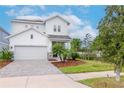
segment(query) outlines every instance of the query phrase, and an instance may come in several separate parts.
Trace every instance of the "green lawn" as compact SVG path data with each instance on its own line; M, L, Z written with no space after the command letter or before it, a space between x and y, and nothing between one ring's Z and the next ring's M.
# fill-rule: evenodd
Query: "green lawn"
M92 72L105 71L113 70L114 68L113 64L104 63L99 61L84 61L87 63L80 65L76 66L64 67L60 68L60 70L64 73L77 73L88 72Z
M95 78L89 79L78 81L81 83L89 86L95 88L124 88L124 76L122 76L121 79L122 80L118 82L114 80L116 79L113 77L111 77L107 78L109 77Z

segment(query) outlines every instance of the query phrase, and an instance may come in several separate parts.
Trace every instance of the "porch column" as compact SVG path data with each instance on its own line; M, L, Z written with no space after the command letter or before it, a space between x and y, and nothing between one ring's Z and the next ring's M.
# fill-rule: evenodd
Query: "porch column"
M65 48L68 49L72 48L71 47L70 42L66 42L65 44Z
M52 53L52 41L48 41L48 58L51 58L53 56Z

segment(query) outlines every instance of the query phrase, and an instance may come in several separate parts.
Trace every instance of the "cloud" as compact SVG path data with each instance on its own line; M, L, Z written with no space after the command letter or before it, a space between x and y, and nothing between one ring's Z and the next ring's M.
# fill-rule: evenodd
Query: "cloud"
M47 8L43 5L39 5L41 6L8 6L9 10L4 13L7 14L9 16L15 16L13 17L19 16L32 15L38 15L37 10L38 9L45 11L46 9Z
M9 16L17 16L17 12L13 9L10 10L5 12L5 14L7 14Z
M89 8L91 6L89 5L84 5L85 8Z
M23 15L21 16L33 14L34 13L34 9L33 11L32 7L26 7L22 8L19 12L18 15Z
M96 32L99 32L90 25L87 25L85 26L81 29L78 30L74 32L70 32L70 36L73 38L80 38L82 41L86 35L87 34L89 33L92 37L93 40L97 35L98 33Z
M17 7L13 9L13 8L8 11L5 12L5 14L7 14L9 16L19 16L30 15L35 14L34 11L33 6L26 6L22 7L21 9L19 8L18 10L18 7Z
M45 5L41 5L37 7L40 7L41 10L46 10L46 9Z
M65 10L65 14L70 15L68 14L72 14L72 12L71 8L68 8L66 12Z

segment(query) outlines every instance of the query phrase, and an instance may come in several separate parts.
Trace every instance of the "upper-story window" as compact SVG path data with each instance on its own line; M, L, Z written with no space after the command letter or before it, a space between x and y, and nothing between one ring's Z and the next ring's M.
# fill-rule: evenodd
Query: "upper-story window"
M54 29L53 27L54 32L56 32L56 25L54 25Z
M36 26L37 29L39 29L39 26Z
M29 27L27 26L29 25L25 25L25 28Z
M58 32L62 31L61 30L61 26L59 24L58 26Z

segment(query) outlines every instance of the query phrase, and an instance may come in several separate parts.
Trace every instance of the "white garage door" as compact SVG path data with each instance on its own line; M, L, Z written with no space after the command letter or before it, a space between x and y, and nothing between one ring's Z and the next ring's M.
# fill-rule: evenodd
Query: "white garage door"
M14 55L14 59L17 60L47 60L47 47L39 46L15 46Z

